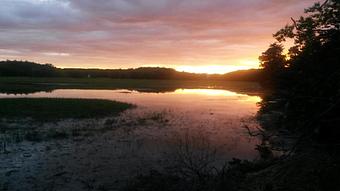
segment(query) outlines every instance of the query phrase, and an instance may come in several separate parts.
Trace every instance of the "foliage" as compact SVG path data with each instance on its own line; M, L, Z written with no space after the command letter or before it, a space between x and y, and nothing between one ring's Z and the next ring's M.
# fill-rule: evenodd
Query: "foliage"
M226 74L222 75L222 80L233 81L247 81L256 82L260 81L263 77L263 70L261 69L250 69L248 70L241 70L230 72ZM219 77L214 77L217 78Z
M284 49L282 45L277 43L272 43L269 47L265 52L263 52L261 56L259 56L260 63L260 67L262 67L265 75L262 78L262 83L266 86L273 86L272 82L271 84L271 79L276 79L282 72L286 66L286 59L284 54L283 56L283 51Z
M180 80L219 80L242 81L258 81L262 71L257 69L243 70L233 72L221 75L219 74L199 74L184 72L180 72L175 70L171 68L151 67L144 67L132 69L93 69L71 68L57 68L50 64L40 64L32 62L26 61L6 60L8 61L0 61L0 77L37 77L80 78L102 78L125 79L159 79L163 80L167 79Z
M277 46L280 47L279 43L286 41L288 39L294 39L294 46L290 48L288 54L290 59L286 61L285 66L282 70L279 76L271 76L271 80L275 85L274 91L275 96L265 98L262 106L273 108L274 106L283 112L283 127L313 135L321 141L328 142L337 142L340 135L340 131L338 127L340 120L337 114L340 110L339 102L340 102L340 41L340 2L337 0L327 0L323 4L317 3L312 7L305 10L306 16L301 17L297 20L292 19L292 24L286 26L273 35L277 41ZM279 60L280 56L267 54L269 58L261 56L264 69L270 77L270 62L263 62L263 60ZM278 54L283 51L279 48L276 48ZM265 53L274 47L271 46Z
M283 47L282 45L277 43L272 43L269 48L264 52L262 54L259 58L260 62L261 62L259 66L264 68L266 72L275 72L281 70L285 67L285 57L283 54Z
M0 61L0 76L28 76L32 77L36 76L47 77L53 77L57 76L57 68L50 64L38 64L33 62L25 61L17 61L13 60L13 61L8 60L6 61Z

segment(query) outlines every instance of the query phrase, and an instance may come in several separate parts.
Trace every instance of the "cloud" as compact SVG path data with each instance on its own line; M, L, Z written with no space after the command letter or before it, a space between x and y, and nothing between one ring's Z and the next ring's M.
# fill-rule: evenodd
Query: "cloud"
M0 49L0 55L13 55L20 54L20 51L8 49Z
M62 56L62 57L66 56L70 56L70 54L69 53L57 52L43 52L42 54L46 56Z
M312 4L312 0L269 0L168 0L38 0L1 0L0 5L0 50L16 50L20 58L33 59L43 62L52 62L63 67L96 67L113 68L136 67L140 65L161 65L165 66L186 65L194 66L212 64L223 65L234 65L245 59L255 59L272 40L270 35L286 24L291 16L295 17L301 15L304 9ZM1 58L6 60L6 56L2 53ZM57 53L53 55L40 53Z

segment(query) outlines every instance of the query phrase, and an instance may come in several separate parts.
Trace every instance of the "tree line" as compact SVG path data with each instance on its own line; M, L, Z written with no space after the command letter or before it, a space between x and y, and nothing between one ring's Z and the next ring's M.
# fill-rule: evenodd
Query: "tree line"
M175 70L171 68L153 67L144 67L132 69L92 69L70 68L58 68L50 64L41 64L33 62L27 61L8 60L4 61L0 61L0 77L47 77L62 77L85 78L105 78L128 79L167 79L190 80L224 80L251 81L259 81L262 71L256 69L237 71L229 73L223 75L213 74L209 75L205 74L199 74L184 72L180 72Z

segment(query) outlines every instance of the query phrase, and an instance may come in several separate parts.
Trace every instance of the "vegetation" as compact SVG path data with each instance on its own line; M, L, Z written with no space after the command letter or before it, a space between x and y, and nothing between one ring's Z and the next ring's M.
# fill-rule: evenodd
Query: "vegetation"
M249 183L261 185L268 190L339 190L340 186L339 181L339 156L340 131L339 126L340 118L338 114L340 110L340 32L340 0L327 0L323 3L317 3L305 10L306 16L296 20L292 18L292 24L287 25L273 35L277 42L273 43L259 58L266 78L262 84L272 89L271 94L265 96L261 104L259 115L264 130L260 134L267 133L265 144L260 146L273 150L278 150L284 154L278 161L268 166L253 176ZM284 55L282 42L292 38L295 44L289 48L288 55ZM293 143L289 145L288 137L295 137ZM270 120L264 120L268 115ZM275 176L275 182L271 177Z
M257 149L262 157L258 160L252 162L235 159L231 161L224 167L219 169L213 166L213 151L203 139L199 139L203 143L191 143L190 138L184 140L175 154L176 159L172 161L176 165L161 171L151 171L149 175L142 175L131 181L126 190L260 190L265 191L280 190L340 190L340 138L340 114L340 0L327 0L323 3L317 3L305 10L306 16L296 20L292 18L292 23L286 26L273 35L276 40L259 58L263 70L256 70L255 74L251 72L265 86L271 89L271 94L264 96L259 114L263 129L255 133L249 130L249 134L255 136L262 135L262 142ZM72 99L71 104L62 103L49 99L32 99L28 103L27 99L13 99L11 100L0 100L0 116L17 117L28 116L46 119L52 116L60 118L66 115L74 117L87 117L89 113L106 114L110 111L118 112L116 105L110 108L109 104L83 105ZM164 69L161 77L148 73L149 69L129 70L118 74L113 71L98 71L88 74L91 70L55 69L63 74L50 72L57 77L63 76L74 77L104 77L102 72L107 72L105 77L115 78L196 79L202 79L207 76L181 73ZM292 38L295 44L289 48L288 55L284 54L283 42ZM66 137L63 132L54 133L50 136L57 138ZM51 111L40 115L32 114L32 108L38 111ZM46 70L53 67L49 65L44 65L41 70ZM6 79L8 83L13 83L16 78ZM118 111L126 109L129 105L123 105ZM26 137L30 139L38 136L34 134ZM227 79L222 74L219 79ZM18 76L31 76L24 74L18 74ZM69 109L73 112L66 112L65 108ZM137 71L144 71L142 76ZM236 74L244 77L240 72ZM17 76L14 72L11 76ZM35 107L40 104L44 106Z
M339 54L340 50L340 2L335 0L324 1L324 4L317 3L312 7L305 10L308 15L297 20L292 19L293 23L284 27L273 36L278 40L260 57L263 67L271 83L274 84L274 95L268 96L264 101L262 111L274 108L281 111L284 127L288 129L305 133L321 141L329 142L339 142L340 130L338 127L340 119L337 113L340 113L340 58ZM282 46L278 43L284 42L288 38L294 39L294 46L289 49L288 58L284 58Z
M204 74L199 74L184 72L179 72L175 70L170 68L150 67L145 67L133 69L89 69L69 68L63 69L55 67L50 64L40 64L32 62L26 61L6 60L8 61L0 61L0 77L51 77L78 78L103 78L126 79L146 79L189 80L222 80L245 81L258 81L261 74L261 70L251 69L253 70L243 70L221 75L214 74L210 75Z
M264 76L264 71L261 69L250 69L248 70L240 70L228 73L222 75L221 79L223 80L232 81L245 81L258 82L262 80Z
M237 190L250 191L257 190L266 191L297 190L301 191L308 190L340 190L340 155L339 150L340 138L340 65L340 0L327 0L323 3L317 3L305 10L307 17L301 17L297 20L292 19L292 24L286 26L273 35L277 41L271 44L267 50L259 57L263 71L261 79L261 84L271 89L270 94L266 95L260 104L261 108L258 116L263 127L257 132L252 132L248 129L251 136L261 136L262 142L257 149L262 157L258 160L252 162L236 160L232 161L224 168L207 175L203 180L194 176L190 178L183 178L177 174L153 172L148 175L137 177L127 190L157 190L161 189L170 190ZM294 40L294 46L289 49L288 55L284 55L284 47L281 43L290 38ZM199 167L192 170L199 170Z
M284 48L283 45L276 43L272 43L269 48L264 52L262 54L259 58L260 62L260 67L264 68L263 72L265 74L262 79L262 84L270 87L274 85L274 83L272 79L274 79L278 78L282 71L285 70L286 64L286 59L284 54L283 56L283 52Z
M0 115L2 119L21 120L25 118L31 118L38 121L54 121L62 119L71 118L79 119L80 118L91 118L98 117L113 116L133 106L129 104L106 100L88 99L71 99L49 98L7 98L5 99L0 99Z

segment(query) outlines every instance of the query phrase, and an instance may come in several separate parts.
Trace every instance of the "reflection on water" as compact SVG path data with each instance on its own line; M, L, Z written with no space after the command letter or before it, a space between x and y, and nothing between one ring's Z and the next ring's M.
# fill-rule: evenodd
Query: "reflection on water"
M242 94L238 94L238 93L226 90L212 89L178 89L173 93L178 94L189 94L193 95L198 94L198 95L215 96L219 96L234 97L238 97L238 98L242 97L243 98L239 100L249 101L250 102L257 103L261 101L261 98L258 96L250 96Z
M178 89L174 92L177 94L195 94L208 95L225 96L233 96L238 95L237 93L225 90L213 89Z
M74 89L59 89L51 92L39 92L28 94L0 94L0 98L13 97L45 97L68 98L92 98L114 100L136 104L136 105L150 108L151 107L178 109L188 111L192 111L193 113L202 112L225 114L226 116L235 115L250 115L255 114L258 109L256 103L262 100L259 96L252 96L237 93L226 90L212 89L178 89L174 92L160 93L145 93L132 90L96 90Z
M228 157L253 158L256 154L254 148L258 140L250 138L243 127L243 125L253 126L258 125L253 118L258 110L257 102L261 101L261 97L236 93L231 91L215 89L178 89L174 92L162 93L142 93L137 91L125 90L95 90L73 89L60 89L50 92L40 92L24 95L4 94L0 94L0 98L19 97L46 97L69 98L92 98L114 100L136 104L139 107L128 113L132 119L138 116L142 118L149 113L163 113L169 122L165 130L149 131L143 129L141 133L152 135L158 140L162 139L161 134L168 131L185 132L189 130L193 132L200 132L210 137L214 143L228 154ZM152 144L157 144L157 140L156 142Z
M204 95L221 96L235 96L239 95L237 93L225 90L211 89L178 89L173 93L178 94L199 94Z
M262 88L258 83L248 82L239 82L217 81L204 81L196 80L192 81L180 80L128 80L114 79L98 80L94 79L90 81L82 79L78 79L75 81L71 80L69 81L55 82L54 79L46 79L45 82L38 81L38 82L22 82L12 81L4 82L0 82L0 94L30 94L40 92L50 92L54 90L61 89L81 89L114 90L125 89L129 90L133 90L144 93L162 93L173 92L179 89L215 89L228 90L234 92L250 95L260 95L262 92Z
M55 129L80 133L64 140L40 142L34 144L28 143L19 144L14 148L19 152L12 152L7 155L0 155L0 166L6 166L0 170L0 177L2 172L11 172L13 168L18 172L12 174L9 181L15 190L31 190L32 181L26 177L36 177L33 186L40 185L56 185L55 182L60 182L60 190L71 190L75 187L81 187L81 181L86 183L96 179L96 185L105 185L111 190L115 190L128 179L140 173L148 173L150 169L157 169L164 164L168 165L175 160L179 153L188 152L194 162L202 155L214 158L214 166L219 167L232 158L253 159L259 155L254 148L260 142L255 138L249 136L243 125L254 127L258 125L254 117L258 109L257 103L262 98L220 89L179 89L175 91L163 93L146 93L124 89L114 90L57 89L50 92L37 92L24 95L6 94L0 94L0 98L23 97L91 98L106 99L132 103L139 106L123 113L117 118L78 120L68 120L50 124L39 124L36 128L48 133L48 129ZM109 129L111 130L94 134L97 130ZM68 183L63 182L68 179Z

